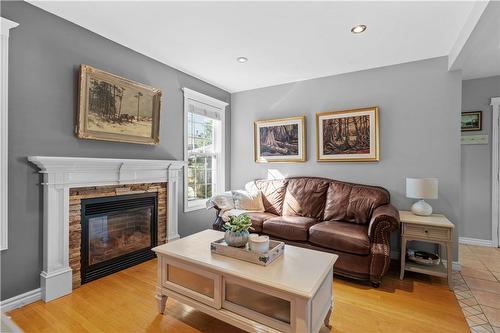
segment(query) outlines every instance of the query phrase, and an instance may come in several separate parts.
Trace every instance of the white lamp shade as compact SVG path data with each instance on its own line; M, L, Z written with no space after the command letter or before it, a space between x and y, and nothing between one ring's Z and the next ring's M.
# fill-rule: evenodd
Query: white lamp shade
M406 178L406 195L408 198L425 199L438 199L438 178Z

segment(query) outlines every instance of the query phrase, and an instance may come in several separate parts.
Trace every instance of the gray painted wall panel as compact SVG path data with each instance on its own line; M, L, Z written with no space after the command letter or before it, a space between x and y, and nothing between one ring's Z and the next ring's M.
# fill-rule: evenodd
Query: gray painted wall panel
M238 130L232 134L232 147L231 164L232 168L231 183L233 188L240 188L250 179L267 178L269 170L276 170L284 176L322 176L341 180L385 186L391 193L392 201L399 209L408 209L413 201L405 197L405 176L439 178L439 199L430 201L436 212L444 213L460 230L460 143L459 112L461 104L461 72L447 72L447 57L442 57L428 60L298 82L232 94L232 128ZM316 161L315 113L363 107L380 106L381 162L357 163L320 163ZM301 163L256 164L253 159L253 122L258 120L298 115L306 115L308 162ZM396 232L393 236L393 244L397 245L398 236Z
M183 159L183 102L182 87L187 87L229 103L231 94L140 54L24 2L1 1L2 16L19 23L18 27L11 31L10 49L9 108L9 249L1 252L1 299L5 299L39 287L39 277L42 261L42 200L37 169L27 164L26 156L39 155L158 159ZM79 140L73 136L74 117L76 106L78 69L80 64L88 64L124 77L160 88L163 92L163 106L161 116L160 145L155 147L141 145ZM183 200L180 200L179 230L182 236L210 227L214 214L205 210L183 214ZM230 114L228 106L226 114L227 126L227 187L230 180ZM183 194L181 185L179 196Z
M482 111L483 121L483 131L465 132L461 134L466 135L473 135L484 134L488 135L488 145L462 145L461 150L462 154L461 163L462 195L462 202L461 212L463 221L463 225L458 236L488 240L492 240L491 193L491 186L492 182L491 173L491 155L492 109L490 105L492 97L500 97L500 76L495 76L486 78L467 80L463 80L462 91L462 111Z

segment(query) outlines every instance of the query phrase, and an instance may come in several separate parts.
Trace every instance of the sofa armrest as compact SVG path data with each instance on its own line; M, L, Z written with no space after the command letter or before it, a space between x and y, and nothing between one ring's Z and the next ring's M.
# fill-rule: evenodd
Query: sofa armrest
M371 218L368 230L368 235L371 241L376 241L378 237L381 232L391 232L395 230L399 229L400 221L399 212L392 204L387 204L377 207L374 211Z
M379 286L382 278L388 271L390 263L390 233L399 228L400 221L398 209L388 203L375 209L372 215L368 230L368 234L371 244L371 255L370 276L370 280L375 287Z

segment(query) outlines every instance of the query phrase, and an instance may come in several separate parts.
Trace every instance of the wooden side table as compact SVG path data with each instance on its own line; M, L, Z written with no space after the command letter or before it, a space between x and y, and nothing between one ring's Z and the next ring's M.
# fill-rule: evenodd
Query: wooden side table
M433 214L430 216L419 216L407 211L400 211L401 229L401 264L400 279L403 279L405 271L410 271L427 274L440 277L444 277L448 279L448 284L451 291L453 289L452 268L452 252L454 224L449 221L444 215L438 214ZM407 242L413 240L421 241L439 244L440 247L439 252L440 257L442 258L442 247L446 248L447 265L445 266L441 260L440 264L435 266L427 266L411 262L406 262Z

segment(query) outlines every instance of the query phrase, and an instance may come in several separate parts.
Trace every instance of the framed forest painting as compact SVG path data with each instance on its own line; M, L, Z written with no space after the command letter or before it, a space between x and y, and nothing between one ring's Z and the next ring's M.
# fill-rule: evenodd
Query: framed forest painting
M257 121L254 124L254 148L255 160L257 163L280 162L304 162L306 159L305 116L294 117Z
M371 107L367 108L332 112L316 113L316 119L317 151L317 157L318 161L379 161L379 134L378 107Z
M76 134L78 138L113 141L154 145L159 143L159 124L162 92L158 89L114 75L87 65L80 65L79 100Z

